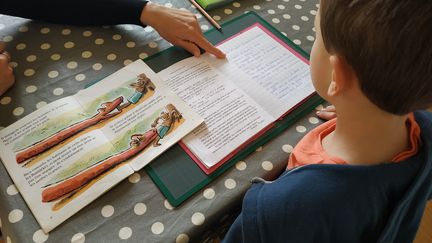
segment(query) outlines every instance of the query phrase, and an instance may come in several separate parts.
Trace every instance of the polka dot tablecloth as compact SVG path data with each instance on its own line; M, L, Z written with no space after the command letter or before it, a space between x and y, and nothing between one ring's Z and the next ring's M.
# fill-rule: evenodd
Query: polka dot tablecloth
M4 166L0 163L0 227L6 242L117 242L121 241L136 242L208 242L225 232L234 218L244 194L249 187L251 178L258 176L270 179L277 177L285 168L288 156L299 139L311 129L321 122L311 113L282 134L242 161L238 161L235 166L177 208L173 208L160 192L144 171L137 172L112 189L48 234L43 232L5 170ZM144 58L171 46L150 27L144 28L133 25L125 25L94 27L82 27L58 25L7 16L0 14L0 39L7 43L7 50L12 54L12 63L17 81L16 85L0 98L0 130L51 101L74 94L93 81L103 78L138 58ZM247 11L254 11L309 53L314 40L313 20L317 12L318 0L245 0L233 2L219 9L208 12L218 21L223 21L242 14ZM153 1L169 7L182 8L195 12L204 32L213 27L187 0L172 0L170 1Z

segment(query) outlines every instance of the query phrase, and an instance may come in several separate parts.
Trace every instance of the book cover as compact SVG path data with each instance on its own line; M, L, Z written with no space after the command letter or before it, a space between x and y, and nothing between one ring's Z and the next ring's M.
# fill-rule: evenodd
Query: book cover
M218 7L220 7L229 3L233 1L234 0L196 0L197 3L201 5L204 9L209 10L214 9Z

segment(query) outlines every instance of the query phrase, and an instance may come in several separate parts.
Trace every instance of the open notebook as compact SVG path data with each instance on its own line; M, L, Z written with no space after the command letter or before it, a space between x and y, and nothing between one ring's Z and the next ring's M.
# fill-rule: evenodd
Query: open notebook
M205 173L210 174L239 151L250 142L272 127L275 121L281 118L314 93L314 89L310 79L308 61L289 46L275 36L260 23L256 23L217 45L222 50L228 55L226 60L217 59L207 54L199 58L188 58L174 64L158 73L160 76L173 91L204 118L204 123L181 141L181 145L189 155L200 167Z

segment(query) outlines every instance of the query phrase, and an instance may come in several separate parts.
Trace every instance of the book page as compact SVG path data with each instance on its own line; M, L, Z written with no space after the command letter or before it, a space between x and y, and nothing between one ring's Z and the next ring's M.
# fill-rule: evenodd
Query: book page
M285 43L280 40L259 23L257 23L218 45L218 47L227 54L227 62L223 62L209 56L204 57L214 66L223 73L231 78L239 88L243 90L255 100L276 119L280 117L314 92L314 88L310 76L308 61Z
M235 81L231 80L213 67L205 60L205 59L192 57L179 62L158 73L173 91L204 118L204 124L200 126L182 140L190 150L194 154L208 167L210 167L222 160L236 148L270 124L274 119L243 91L234 85Z
M128 162L134 170L139 170L164 151L173 145L203 122L202 118L171 91L157 75L142 61L142 60L138 60L90 87L78 93L74 96L81 104L86 113L93 115L100 111L101 107L105 110L101 111L112 117L101 124L97 126L112 144L114 148L112 151L107 151L106 156L115 156Z
M72 97L67 97L47 105L0 131L0 156L9 174L32 212L44 231L48 232L113 186L134 172L130 168L118 165L117 169L108 170L102 177L95 176L93 180L85 174L102 175L97 167L98 162L104 158L99 156L101 151L112 150L113 146L99 130L92 130L81 136L63 136L68 128L73 128L83 120L89 119L84 114L78 102ZM40 145L51 147L43 151Z

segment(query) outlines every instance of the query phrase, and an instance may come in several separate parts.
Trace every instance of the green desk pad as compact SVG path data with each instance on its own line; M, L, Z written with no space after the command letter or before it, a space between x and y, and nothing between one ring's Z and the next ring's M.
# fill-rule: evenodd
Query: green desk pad
M218 177L237 162L243 159L258 148L285 130L302 117L306 115L324 101L318 95L314 94L305 102L289 114L283 119L276 122L275 126L250 144L211 174L206 175L178 144L175 145L159 156L144 168L172 206L177 206ZM208 31L204 34L211 43L216 44L236 34L240 31L256 23L260 23L277 37L286 43L308 60L310 56L254 12L249 12L222 24L222 32L213 29ZM182 49L176 47L172 47L145 59L144 60L156 73L179 61L191 56L191 55Z

